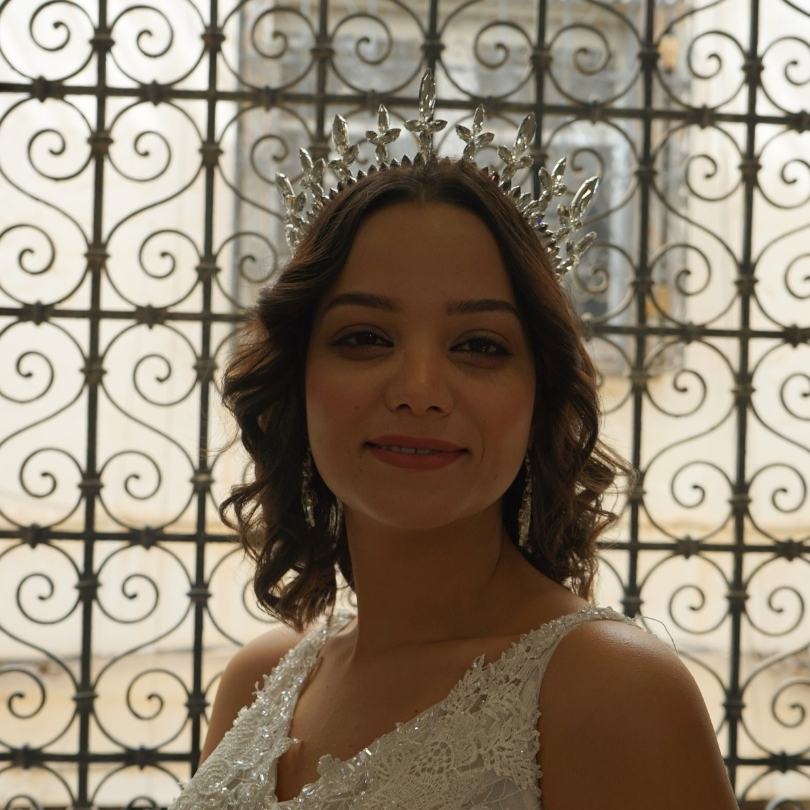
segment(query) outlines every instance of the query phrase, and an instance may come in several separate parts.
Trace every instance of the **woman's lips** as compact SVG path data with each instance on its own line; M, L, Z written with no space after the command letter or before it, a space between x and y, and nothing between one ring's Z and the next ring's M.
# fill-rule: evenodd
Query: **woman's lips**
M451 464L465 454L467 450L449 451L436 451L426 454L406 453L388 450L367 443L368 448L373 456L382 462L395 467L416 470L436 470Z

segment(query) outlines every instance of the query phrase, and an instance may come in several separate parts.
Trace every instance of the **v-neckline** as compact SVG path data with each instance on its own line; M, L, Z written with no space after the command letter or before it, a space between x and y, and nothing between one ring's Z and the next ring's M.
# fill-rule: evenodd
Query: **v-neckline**
M337 770L353 769L364 757L376 751L393 737L431 717L454 698L466 685L476 671L489 672L502 665L530 638L549 628L584 613L601 614L615 612L612 608L596 606L589 604L572 613L563 614L521 634L519 638L506 647L493 661L485 662L486 652L477 656L444 698L429 706L410 720L396 724L394 728L380 735L354 755L343 761L329 754L320 756L317 766L318 778L304 785L295 797L281 801L277 795L278 762L282 755L276 756L272 766L272 798L277 808L293 807L304 797L310 795L324 779L324 763ZM346 627L354 617L353 613L344 624L330 626L328 622L312 633L317 635L303 656L307 664L304 671L298 673L297 684L288 702L281 730L285 742L301 742L289 736L295 711L302 688L318 662L322 648L331 635Z

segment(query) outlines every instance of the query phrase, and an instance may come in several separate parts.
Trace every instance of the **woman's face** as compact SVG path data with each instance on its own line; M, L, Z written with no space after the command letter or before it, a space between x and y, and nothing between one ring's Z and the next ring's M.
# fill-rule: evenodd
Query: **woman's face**
M362 515L398 529L435 527L476 515L500 499L518 473L530 440L535 391L535 366L521 321L509 308L449 315L446 309L452 302L491 298L516 307L511 286L496 243L487 226L470 211L445 203L416 204L402 202L373 213L362 222L342 273L321 302L316 314L307 355L305 381L308 438L317 470L329 488L359 520ZM389 465L370 452L366 442L385 433L443 439L467 450L450 465L432 470L405 469ZM390 301L390 309L353 304L330 307L330 303L346 292L370 294Z

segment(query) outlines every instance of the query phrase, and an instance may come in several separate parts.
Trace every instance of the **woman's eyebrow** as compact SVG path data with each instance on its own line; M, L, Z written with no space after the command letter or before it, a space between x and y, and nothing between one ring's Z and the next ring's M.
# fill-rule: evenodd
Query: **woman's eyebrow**
M352 291L339 294L328 302L323 311L324 315L333 308L343 305L354 305L365 306L393 312L401 312L401 306L398 301L389 297L366 292ZM489 312L504 312L511 313L520 321L520 316L516 307L509 302L501 299L487 298L475 299L451 300L447 302L446 311L447 315Z

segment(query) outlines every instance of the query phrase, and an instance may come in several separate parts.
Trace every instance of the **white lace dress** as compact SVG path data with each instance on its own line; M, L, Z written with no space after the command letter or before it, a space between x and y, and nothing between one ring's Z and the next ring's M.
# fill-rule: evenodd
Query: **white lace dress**
M622 621L644 629L633 620L608 607L589 606L546 623L522 636L490 664L480 655L444 699L386 733L345 762L326 754L318 760L318 780L305 786L296 798L279 802L275 795L276 762L297 739L288 737L298 693L327 638L352 620L354 613L337 611L331 621L323 617L265 678L253 704L241 709L231 727L168 810L278 810L295 807L310 810L449 810L537 810L542 807L539 766L538 699L542 678L555 647L568 631L582 622L603 619Z

